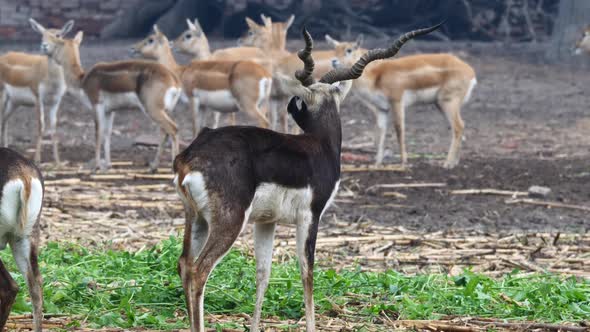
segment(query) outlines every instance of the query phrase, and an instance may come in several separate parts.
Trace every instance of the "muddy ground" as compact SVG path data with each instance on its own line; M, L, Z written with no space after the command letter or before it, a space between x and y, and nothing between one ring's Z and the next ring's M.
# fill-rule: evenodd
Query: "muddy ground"
M590 226L590 222L587 211L505 203L507 196L450 195L450 190L484 188L524 191L531 185L549 186L553 191L547 200L590 206L590 101L588 68L556 64L544 64L542 56L544 45L514 45L507 47L495 44L448 43L416 43L408 46L402 53L407 54L423 51L448 51L456 53L474 67L478 76L478 84L471 100L461 112L466 124L461 164L450 172L441 167L450 142L450 132L445 119L433 106L419 106L407 110L407 138L411 168L406 172L365 172L344 174L342 186L349 194L346 199L340 199L332 209L340 218L350 220L369 219L380 223L428 231L473 228L493 232L517 230L526 231L558 230L584 233ZM62 158L72 163L85 162L93 156L94 132L93 115L70 96L65 96L59 121ZM143 166L152 156L156 149L133 144L137 136L157 133L156 128L145 115L137 111L120 112L116 117L113 141L114 160L132 160ZM375 150L372 144L373 115L350 97L343 105L342 112L345 151L372 159ZM128 58L129 42L100 43L93 41L84 41L81 51L82 63L87 68L98 61ZM10 147L30 152L32 136L36 125L32 109L21 108L9 123ZM408 198L383 197L383 190L366 190L375 184L443 182L447 187L407 189L397 189ZM191 140L189 115L185 105L180 105L173 115L180 127L182 140L187 143ZM392 130L389 134L385 163L398 163L398 146ZM36 44L2 45L1 50L15 49L36 52ZM43 155L44 162L52 161L48 144ZM168 154L164 154L163 166L169 165ZM289 44L293 50L299 45L296 41ZM243 123L248 123L246 117L239 117Z

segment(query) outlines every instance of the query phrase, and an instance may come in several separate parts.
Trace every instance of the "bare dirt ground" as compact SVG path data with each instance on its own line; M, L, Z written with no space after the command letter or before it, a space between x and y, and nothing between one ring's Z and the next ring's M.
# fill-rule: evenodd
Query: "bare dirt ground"
M322 266L348 266L360 263L366 269L396 268L410 273L432 271L451 273L465 266L475 266L476 270L494 275L516 268L531 272L546 270L585 277L590 276L589 254L590 250L590 117L587 68L543 64L542 55L545 45L514 45L507 48L492 44L448 43L413 43L401 53L448 51L456 53L474 67L478 75L478 83L472 99L462 112L466 127L460 166L450 171L441 168L450 140L450 132L443 116L432 106L415 107L407 111L407 138L411 167L406 171L355 171L351 164L343 174L340 193L324 219L318 249ZM45 173L48 180L44 240L82 241L91 244L106 242L122 248L139 248L181 231L183 226L182 210L172 187L168 153L164 154L161 174L151 178L146 172L146 165L155 152L155 148L134 144L137 137L157 133L155 126L139 111L120 112L115 120L113 157L120 162L108 174L90 175L84 163L93 157L94 129L92 113L68 95L64 100L59 122L62 158L68 161L68 166L57 170L51 164L50 146L46 145L43 155ZM369 160L356 165L371 163L375 151L372 142L374 118L353 99L347 99L342 108L345 152ZM32 109L21 109L9 124L11 147L29 154L36 124ZM98 61L126 58L130 42L95 43L83 42L81 57L85 68ZM553 192L539 205L531 205L527 197L517 196L533 185L548 186ZM292 256L293 228L280 228L278 238L284 245L277 253L277 262ZM181 105L174 112L184 142L190 142L190 117L185 105ZM513 191L515 195L458 195L453 190L486 188ZM385 163L398 164L398 146L391 129ZM36 45L1 45L0 50L18 49L36 52ZM383 188L382 184L411 185L427 183L432 186ZM248 233L240 245L251 249ZM248 123L245 117L240 116L242 123ZM557 208L554 203L568 206ZM299 43L290 44L294 50Z

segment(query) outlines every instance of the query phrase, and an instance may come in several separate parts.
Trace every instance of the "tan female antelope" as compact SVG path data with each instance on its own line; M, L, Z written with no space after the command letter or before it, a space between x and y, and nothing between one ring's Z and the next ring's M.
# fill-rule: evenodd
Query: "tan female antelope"
M405 111L406 107L418 104L435 104L448 120L452 133L451 142L444 168L454 168L459 163L459 151L463 135L464 123L460 114L461 108L470 98L473 89L476 84L476 77L473 68L452 54L421 54L376 62L367 67L363 75L354 84L354 92L375 115L376 119L375 141L377 145L376 163L380 164L383 160L385 139L390 119L389 112L393 114L393 121L400 150L402 164L407 164L407 155L405 143ZM335 50L339 61L344 65L348 65L358 60L365 51L356 44L351 48L344 44L336 46Z
M44 114L46 104L49 108L50 132L52 140L54 161L60 165L58 136L56 130L58 113L62 97L66 91L66 85L62 68L59 64L45 56L16 52L10 52L0 56L0 126L0 147L8 144L8 137L7 124L8 120L20 106L29 106L34 107L37 113L37 132L34 159L37 163L41 161L42 139L45 126ZM63 36L69 32L73 26L74 22L69 20L61 29L46 29L32 18L29 21L33 29L41 34L45 33L59 36Z
M94 169L106 170L111 165L110 144L115 111L132 107L140 109L160 126L161 138L154 161L150 164L150 171L157 170L161 154L168 137L172 137L172 155L175 156L178 150L177 127L174 121L168 116L167 111L171 111L175 106L182 91L181 81L170 71L160 64L154 62L137 60L106 63L98 63L86 73L80 64L79 47L84 34L80 31L73 39L64 39L45 33L41 47L42 51L64 68L65 77L69 88L84 104L95 112L96 143L95 150L95 162ZM105 161L101 163L101 146L104 142Z
M279 222L296 225L297 251L303 284L307 332L315 331L313 291L313 273L316 239L320 219L336 194L340 178L341 130L339 107L351 86L350 80L358 78L367 64L375 60L394 56L405 42L414 37L433 31L436 27L406 33L390 48L370 51L351 68L334 70L328 73L317 84L312 77L314 64L311 55L312 39L304 29L306 47L299 54L305 68L295 74L297 80L282 76L281 87L293 96L286 109L304 131L304 135L289 135L254 127L225 127L213 130L205 128L186 150L178 155L174 163L175 185L184 206L186 217L183 251L178 266L186 298L192 331L204 331L204 289L211 271L229 250L248 221L254 224L254 233L257 279L256 303L250 331L258 331L264 295L268 285L271 267L275 225Z
M39 223L44 193L43 179L41 173L33 163L14 151L6 148L0 148L0 251L10 244L15 261L27 284L33 308L33 330L37 332L42 331L43 307L42 280L38 264L38 250L40 231ZM18 293L18 287L0 259L0 331L3 331L12 306Z
M194 61L185 66L179 65L175 60L170 48L170 44L166 36L160 32L158 28L154 25L154 33L132 47L134 51L147 58L154 59L174 72L182 81L184 92L189 98L193 112L193 137L197 135L200 125L199 120L200 106L211 109L217 113L235 113L238 109L244 112L257 121L260 127L268 127L269 123L266 117L268 101L272 84L272 75L261 66L251 61L216 61L212 60ZM231 123L235 126L235 118L233 118Z
M262 25L258 24L250 18L246 18L246 22L249 28L247 34L239 40L240 45L256 47L262 49L264 54L269 55L273 61L273 74L280 74L289 75L297 70L300 65L300 61L296 54L286 51L286 39L288 30L294 20L294 14L285 22L273 22L271 18L261 15ZM314 50L313 55L315 63L315 68L313 74L314 78L319 79L333 68L333 61L336 56L335 50ZM273 114L273 124L278 118L278 109L287 102L289 95L280 89L280 85L276 85L272 93L272 105L271 110ZM286 113L281 112L281 121L284 132L289 132L288 117ZM329 42L337 42L327 35L325 39ZM295 125L292 131L296 133L298 129ZM350 43L340 43L343 45L353 45Z

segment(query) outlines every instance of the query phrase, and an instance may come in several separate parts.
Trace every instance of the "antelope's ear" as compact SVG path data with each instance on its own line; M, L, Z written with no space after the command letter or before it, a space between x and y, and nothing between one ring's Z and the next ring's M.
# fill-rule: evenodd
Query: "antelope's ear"
M60 34L62 37L66 37L64 36L71 31L74 25L74 20L69 20L69 21L65 23L60 32Z
M161 35L162 34L157 25L155 23L153 26L154 33L158 35Z
M83 33L84 35L83 31L78 31L73 40L74 40L75 43L80 44L82 42L83 38Z
M341 81L333 83L332 86L333 91L340 102L342 102L348 94L352 86L353 81L351 80L347 80L345 81Z
M300 81L291 76L287 76L281 73L276 73L276 81L278 89L286 94L286 95L297 96L307 103L312 103L312 92L309 88L302 85Z
M190 30L196 30L196 26L194 24L191 20L187 18L186 21L187 24Z
M326 34L325 37L326 42L332 46L335 47L340 44L340 42L332 38L330 35Z
M29 21L33 30L41 34L42 34L45 32L45 28L35 20L32 18L30 18Z
M355 49L357 49L361 47L363 42L364 42L364 36L363 34L359 34L359 35L356 40L355 43Z
M256 29L260 27L257 23L248 17L245 18L247 24L250 29Z
M272 20L271 18L266 16L263 14L260 15L262 22L263 22L265 26L270 27L272 26Z
M285 30L288 30L293 23L295 18L295 16L293 13L285 23Z
M194 20L194 24L193 24L195 28L195 30L199 31L200 32L204 31L203 30L200 24L200 23L196 17Z

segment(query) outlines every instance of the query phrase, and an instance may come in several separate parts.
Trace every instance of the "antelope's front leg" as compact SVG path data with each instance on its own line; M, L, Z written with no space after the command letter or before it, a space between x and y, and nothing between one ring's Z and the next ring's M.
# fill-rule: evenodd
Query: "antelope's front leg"
M45 129L44 108L43 99L39 98L36 105L37 109L38 123L38 128L35 147L34 161L37 163L41 163L41 155L42 145L43 133Z
M99 169L104 171L106 169L105 165L101 161L101 153L102 145L104 137L105 120L105 110L104 105L98 104L94 106L95 110L95 164L91 167L93 172Z

